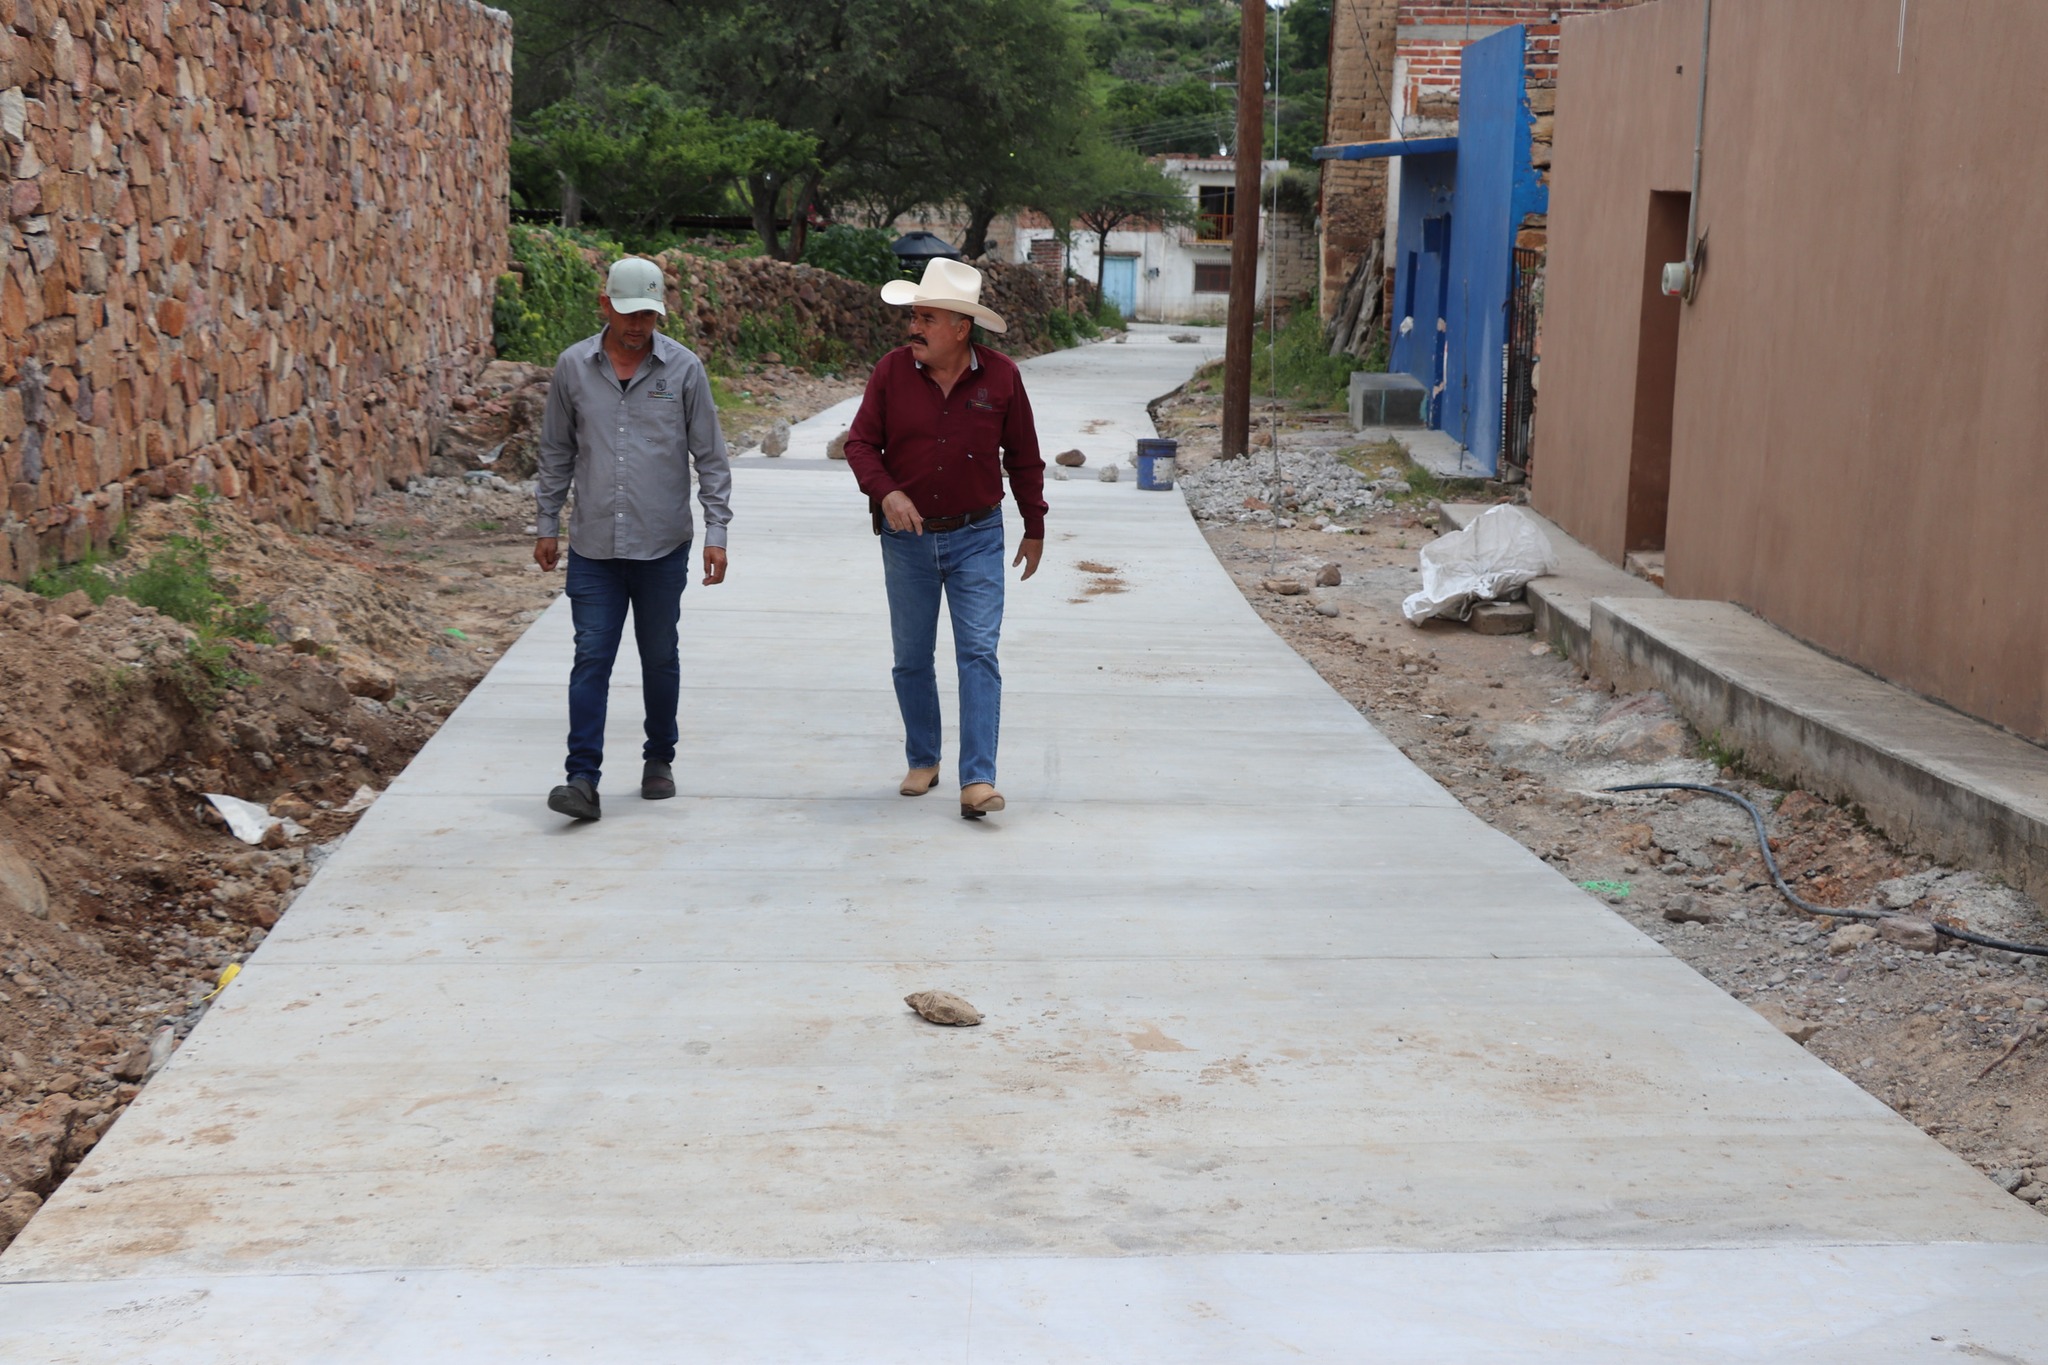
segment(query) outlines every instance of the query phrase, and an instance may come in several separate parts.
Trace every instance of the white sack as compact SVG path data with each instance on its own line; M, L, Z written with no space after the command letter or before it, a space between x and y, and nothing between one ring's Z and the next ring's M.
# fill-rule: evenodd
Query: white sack
M1422 589L1403 600L1403 616L1413 624L1439 614L1466 620L1473 602L1496 600L1533 579L1558 571L1556 557L1541 525L1517 508L1506 504L1491 507L1463 529L1437 539L1420 550Z

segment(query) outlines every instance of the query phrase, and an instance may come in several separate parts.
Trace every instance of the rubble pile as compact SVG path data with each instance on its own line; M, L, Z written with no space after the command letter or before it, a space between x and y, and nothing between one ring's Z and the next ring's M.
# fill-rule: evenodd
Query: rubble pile
M1271 524L1277 514L1282 528L1320 517L1324 523L1391 505L1389 495L1407 491L1396 470L1386 469L1378 479L1369 479L1325 449L1282 450L1276 481L1273 454L1268 450L1233 460L1215 460L1194 471L1182 474L1177 481L1194 516L1207 521Z

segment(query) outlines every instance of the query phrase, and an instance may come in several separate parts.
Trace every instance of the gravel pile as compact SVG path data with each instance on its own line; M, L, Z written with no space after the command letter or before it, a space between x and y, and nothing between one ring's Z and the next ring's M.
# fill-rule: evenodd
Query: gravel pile
M1369 479L1324 450L1282 451L1277 505L1272 452L1260 450L1242 459L1213 461L1199 470L1179 476L1178 483L1194 516L1210 521L1271 523L1277 510L1283 526L1292 525L1292 518L1321 514L1333 517L1388 505L1386 494L1408 490L1392 469L1383 470L1381 479Z

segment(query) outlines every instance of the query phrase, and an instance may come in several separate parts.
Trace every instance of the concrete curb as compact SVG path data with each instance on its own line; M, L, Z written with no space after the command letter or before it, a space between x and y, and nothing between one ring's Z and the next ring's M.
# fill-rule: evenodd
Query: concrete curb
M1728 602L1598 599L1591 603L1590 673L1622 690L1662 689L1698 731L1743 754L1747 762L1830 799L1854 802L1872 823L1903 843L1942 859L1994 868L2014 886L2038 892L2048 885L2048 752L1988 725L1934 704L1818 652Z
M1748 763L1832 800L1854 803L1873 824L1904 845L1943 860L1992 869L2014 886L2040 895L2048 886L2048 752L1989 724L1940 706L1813 649L1731 603L1668 598L1660 589L1597 556L1540 515L1524 508L1546 530L1559 557L1560 573L1529 583L1525 595L1536 611L1536 633L1590 676L1625 691L1660 689L1695 729L1743 755ZM1486 509L1486 504L1445 504L1446 521L1460 529Z

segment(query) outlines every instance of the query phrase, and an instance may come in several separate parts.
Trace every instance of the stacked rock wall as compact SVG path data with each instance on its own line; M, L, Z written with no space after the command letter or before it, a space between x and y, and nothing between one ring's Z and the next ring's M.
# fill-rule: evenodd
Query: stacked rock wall
M350 518L358 496L424 468L432 435L452 395L490 356L492 283L504 259L511 66L510 20L467 0L0 0L0 495L0 578L18 578L105 541L130 503L206 485L264 515L303 525Z
M702 354L754 359L762 341L785 337L795 345L785 361L811 363L830 359L864 368L904 340L905 310L882 302L877 287L823 270L762 257L725 260L676 251L659 258L671 282L671 305L688 317L689 344ZM982 303L1006 319L1008 332L982 338L1009 354L1028 357L1056 346L1047 327L1050 314L1064 307L1058 280L1033 266L980 262L983 278ZM1079 309L1093 308L1094 288L1076 285L1068 303Z

